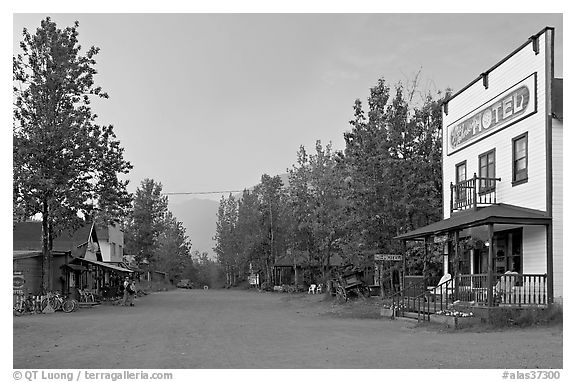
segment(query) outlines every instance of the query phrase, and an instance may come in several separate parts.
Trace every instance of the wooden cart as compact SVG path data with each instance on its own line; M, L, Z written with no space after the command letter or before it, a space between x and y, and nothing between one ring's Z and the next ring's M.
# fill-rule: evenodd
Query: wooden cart
M352 269L343 271L339 273L334 281L336 287L334 291L337 299L342 302L346 302L350 297L355 296L368 298L370 295L370 287L362 281L362 271L358 269L354 268Z

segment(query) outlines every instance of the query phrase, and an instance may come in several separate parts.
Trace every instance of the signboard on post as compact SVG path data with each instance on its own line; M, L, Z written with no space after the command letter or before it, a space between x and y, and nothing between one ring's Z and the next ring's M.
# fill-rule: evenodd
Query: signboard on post
M446 234L438 236L434 236L434 243L443 243L447 241L448 241L448 235Z
M402 261L402 255L398 255L382 254L375 254L374 256L374 260L377 261Z

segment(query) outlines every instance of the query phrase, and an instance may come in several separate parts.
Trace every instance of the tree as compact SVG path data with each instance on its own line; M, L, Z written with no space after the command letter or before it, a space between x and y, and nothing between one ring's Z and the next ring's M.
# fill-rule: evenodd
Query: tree
M255 191L258 196L262 231L266 233L261 236L261 250L263 259L262 264L262 268L266 270L266 281L270 283L273 282L273 267L279 255L286 247L286 231L283 219L281 214L284 209L284 205L286 202L286 196L280 176L276 176L272 177L264 173L261 178L261 182L255 187Z
M237 219L237 202L231 193L228 198L221 198L218 210L216 232L214 239L216 243L214 250L217 256L217 260L224 268L227 280L227 285L230 286L234 284L237 273L237 263L236 259L238 252L238 242L235 230Z
M308 155L302 145L298 153L298 165L289 170L290 183L289 187L290 205L293 212L293 224L295 247L301 250L307 250L311 256L310 260L320 264L322 271L322 280L326 279L326 270L330 263L331 254L339 250L339 242L344 232L343 227L345 201L343 197L341 174L337 164L336 157L332 152L331 143L324 148L317 140L314 155Z
M442 193L441 176L441 119L440 102L434 100L430 93L425 93L420 103L415 102L416 89L412 88L407 91L401 83L396 86L393 93L384 80L380 79L370 92L367 117L358 99L354 106L354 119L350 122L353 128L351 132L345 134L346 146L344 159L348 173L348 197L350 201L353 223L357 228L349 231L359 233L360 244L368 248L388 252L397 252L400 248L393 238L401 233L435 221L441 218Z
M51 241L62 231L76 228L96 211L105 211L109 219L119 219L129 205L131 197L126 188L128 182L119 180L118 174L127 174L132 167L123 157L123 149L116 137L112 126L101 126L96 123L97 115L93 113L90 104L92 97L109 98L94 82L96 56L100 48L92 47L82 54L78 39L78 23L60 30L50 18L45 18L34 35L24 28L19 53L13 57L13 164L13 198L14 212L19 218L41 214L43 251L42 282L43 292L50 287Z
M175 218L169 210L165 217L164 228L158 238L158 250L156 254L156 262L160 270L168 273L172 280L184 278L183 275L189 268L193 267L191 252L191 244L182 223Z
M125 252L134 256L137 264L147 263L150 264L156 262L157 258L156 254L160 246L160 236L165 232L167 223L168 213L168 197L162 194L162 187L161 183L157 183L152 179L145 179L137 189L135 194L132 212L126 224L125 231Z

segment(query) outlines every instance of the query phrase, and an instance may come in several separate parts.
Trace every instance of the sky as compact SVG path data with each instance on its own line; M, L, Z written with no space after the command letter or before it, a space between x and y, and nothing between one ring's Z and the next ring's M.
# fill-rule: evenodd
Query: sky
M313 12L292 14L278 13L271 3L251 0L223 2L214 0L199 7L191 7L166 0L159 2L100 1L91 3L65 0L54 2L29 0L13 3L9 12L2 13L4 58L17 52L23 26L33 31L48 14L61 28L79 20L79 39L84 48L94 44L99 47L96 82L109 93L110 99L92 104L101 124L112 124L129 160L135 166L129 175L131 193L145 177L161 182L165 192L199 192L243 189L257 185L262 174L281 174L294 164L299 145L312 149L316 140L333 143L334 149L344 149L343 133L348 130L355 99L366 101L370 89L382 76L390 85L411 79L421 69L420 88L434 92L449 88L459 90L522 44L533 34L548 26L556 27L555 72L557 77L564 77L564 19L568 14L420 13L465 11L534 12L531 4L499 1L468 2L456 1L447 5L437 1L414 7L411 2L396 2L391 14L382 1L378 6L366 6L367 1L356 0L341 8L338 1L329 2L330 6L316 6L313 0L293 0L278 12ZM12 117L10 64L7 59L1 61L5 83L3 115L7 126ZM2 216L8 221L10 200L9 165L2 168L3 190ZM1 140L4 163L11 163L9 128ZM562 5L554 2L538 2L539 12L562 12ZM187 196L171 196L171 202L182 200ZM567 197L566 208L572 209L571 201ZM257 12L227 14L222 12Z
M343 132L350 130L354 101L359 99L366 103L370 88L382 77L391 85L412 80L420 70L420 88L435 94L448 88L459 90L546 26L556 27L556 77L563 76L563 14L376 14L238 14L150 13L146 14L42 13L14 13L13 18L13 53L17 53L23 27L34 31L48 14L61 27L72 25L75 20L79 21L79 40L83 47L98 46L96 83L110 95L110 99L93 102L93 108L101 124L112 124L129 161L135 166L128 177L132 193L144 178L151 178L162 184L164 192L197 192L239 190L255 186L263 173L273 175L284 173L296 162L296 152L301 144L311 151L317 139L339 151L344 148Z

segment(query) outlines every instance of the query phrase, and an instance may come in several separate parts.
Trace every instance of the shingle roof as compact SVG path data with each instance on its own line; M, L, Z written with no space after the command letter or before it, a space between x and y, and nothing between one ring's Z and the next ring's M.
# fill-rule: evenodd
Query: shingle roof
M395 239L422 239L429 236L445 233L452 230L461 229L493 223L494 224L513 224L544 225L550 222L551 218L543 211L505 204L496 204L474 210L468 210L453 214L450 218L439 221L395 237Z
M32 221L28 222L23 222L15 223L13 227L13 250L42 250L42 223L38 221ZM71 251L76 256L80 255L78 247L87 242L90 234L91 224L87 224L73 232L65 231L53 240L53 251Z

